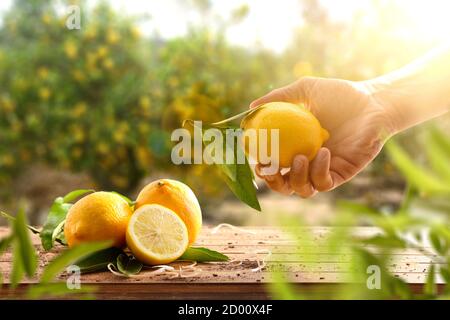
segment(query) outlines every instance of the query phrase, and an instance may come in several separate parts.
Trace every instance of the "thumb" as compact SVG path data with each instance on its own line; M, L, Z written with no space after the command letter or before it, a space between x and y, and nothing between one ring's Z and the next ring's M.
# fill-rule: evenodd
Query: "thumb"
M254 108L260 105L271 102L282 102L301 103L305 103L306 98L305 89L307 87L311 80L310 78L302 78L284 87L279 88L273 90L267 94L255 100L250 104L250 108Z

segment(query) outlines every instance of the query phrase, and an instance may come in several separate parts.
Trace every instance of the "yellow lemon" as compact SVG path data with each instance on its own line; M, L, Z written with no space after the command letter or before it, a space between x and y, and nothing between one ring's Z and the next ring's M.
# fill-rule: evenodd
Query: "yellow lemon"
M108 192L95 192L84 197L75 203L68 212L64 228L64 233L69 247L82 243L108 240L112 241L114 246L119 247L124 247L126 243L126 229L130 218L132 214L132 210L128 203L123 198L116 194Z
M127 245L136 258L145 263L152 265L169 263L179 258L186 250L189 244L188 233L186 226L179 216L171 210L160 205L154 204L145 205L136 210L129 222L126 234Z
M201 230L202 224L202 215L200 206L194 192L185 184L176 180L166 179L162 179L153 182L144 187L139 194L136 201L135 208L137 209L146 204L158 204L168 208L177 214L184 222L187 228L189 236L189 243L192 244L196 239Z
M289 168L295 156L300 154L306 156L310 161L314 158L324 142L329 138L328 132L322 128L319 122L312 113L305 108L295 104L283 102L272 102L264 105L254 112L250 114L242 120L241 126L245 131L251 129L256 129L256 138L257 148L249 148L249 139L245 139L244 143L245 149L247 154L260 162L259 151L260 145L258 129L267 129L267 155L273 158L278 156L271 154L271 129L279 129L279 153L278 158L279 166L283 168Z

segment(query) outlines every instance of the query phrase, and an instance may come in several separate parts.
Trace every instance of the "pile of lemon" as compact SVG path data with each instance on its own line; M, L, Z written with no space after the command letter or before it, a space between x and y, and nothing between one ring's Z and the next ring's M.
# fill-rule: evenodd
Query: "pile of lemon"
M74 204L68 212L64 228L65 238L70 248L81 243L109 240L117 247L128 247L137 259L151 265L169 263L179 258L196 239L201 229L202 223L201 209L194 193L188 186L178 181L167 179L163 179L153 182L142 189L133 207L119 194L108 192L97 192L87 195Z

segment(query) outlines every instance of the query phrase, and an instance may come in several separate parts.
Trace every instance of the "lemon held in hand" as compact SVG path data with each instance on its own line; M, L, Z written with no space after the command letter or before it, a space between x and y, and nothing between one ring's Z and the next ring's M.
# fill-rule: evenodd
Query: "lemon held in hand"
M321 125L314 115L304 107L295 104L283 102L272 102L264 105L254 112L250 114L242 120L241 126L244 130L253 129L267 129L268 144L267 149L268 156L273 157L277 155L271 155L270 129L279 129L279 165L283 168L289 168L295 156L300 154L306 156L310 161L314 158L324 142L329 139L329 134ZM248 141L244 141L245 150L248 155L260 162L259 153L259 138L257 133L257 145L256 152L259 154L249 154L251 151L248 145Z
M136 210L129 222L126 234L127 245L136 258L145 263L152 265L169 263L179 258L186 250L189 244L188 233L186 226L179 216L171 210L160 205L154 204L142 206Z
M69 247L82 243L109 240L113 242L113 246L120 247L124 247L126 243L126 229L130 218L132 214L132 210L129 205L123 198L116 194L108 192L95 192L84 197L75 203L68 212L64 228L64 233Z
M135 208L138 209L144 205L149 204L158 204L168 208L177 214L183 221L186 225L189 237L189 244L194 243L201 230L202 224L202 215L200 206L196 197L192 190L185 184L176 180L166 179L162 179L153 182L144 187L139 194L136 201Z

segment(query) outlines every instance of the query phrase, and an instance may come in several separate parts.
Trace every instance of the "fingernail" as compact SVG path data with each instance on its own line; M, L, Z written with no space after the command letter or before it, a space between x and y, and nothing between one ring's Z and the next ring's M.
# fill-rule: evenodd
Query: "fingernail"
M265 179L269 182L273 182L275 180L275 176L271 176L267 175L266 177L265 175Z

